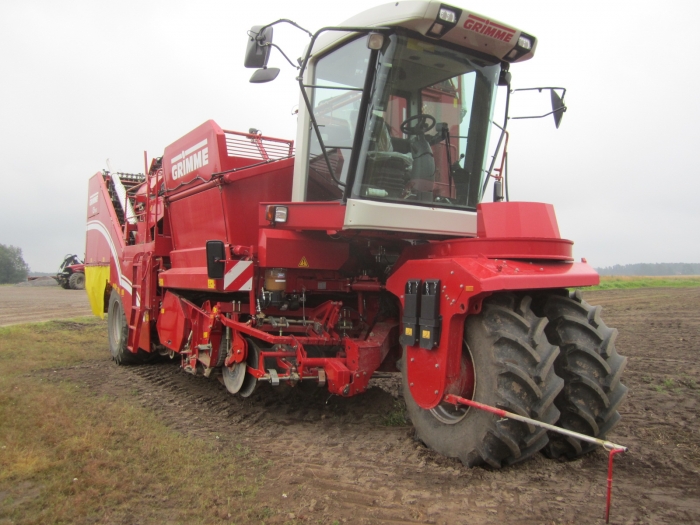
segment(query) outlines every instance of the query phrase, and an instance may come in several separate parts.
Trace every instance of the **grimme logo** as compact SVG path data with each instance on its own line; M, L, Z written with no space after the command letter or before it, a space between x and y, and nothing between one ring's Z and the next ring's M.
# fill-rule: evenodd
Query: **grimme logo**
M464 24L464 28L505 42L510 42L511 38L515 35L515 30L492 22L470 14Z
M207 139L204 140L176 156L171 159L172 168L171 175L174 181L208 164L208 152Z

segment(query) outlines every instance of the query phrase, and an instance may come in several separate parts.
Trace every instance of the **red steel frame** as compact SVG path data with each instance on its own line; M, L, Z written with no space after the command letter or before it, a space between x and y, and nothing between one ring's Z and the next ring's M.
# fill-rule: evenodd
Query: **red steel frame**
M121 294L129 326L128 346L131 351L164 349L181 356L184 369L209 375L220 360L221 338L231 337L231 352L225 360L225 366L247 361L249 337L261 344L260 363L247 364L247 372L261 380L272 380L264 361L274 360L278 378L289 381L326 380L330 393L349 397L365 390L372 375L379 369L395 371L394 363L400 355L401 312L390 318L378 318L380 294L390 292L402 310L407 280L440 280L439 305L442 327L435 349L407 346L407 376L414 399L422 408L434 408L459 376L464 318L480 312L482 299L499 290L525 290L594 285L599 277L587 264L572 262L571 241L560 238L552 206L538 203L480 203L477 213L478 237L445 240L429 239L428 243L410 246L387 235L343 232L345 207L339 202L290 202L293 143L256 134L224 131L210 120L166 149L162 162L153 161L143 184L133 189L132 197L137 216L136 224L125 223L121 232L103 175L98 173L91 181L90 194L100 193L99 211L88 219L100 224L88 232L88 252L96 262L108 258L111 268L110 286ZM358 237L392 246L401 253L385 283L360 271L346 271L352 260L351 245ZM293 312L257 306L268 268L285 268L288 274L285 292L303 298L320 297L314 304ZM204 245L208 239L224 239L227 271L240 267L251 273L230 289L225 280L208 278ZM175 180L168 174L175 169L172 160L186 161L188 153L208 162ZM265 214L269 203L288 207L288 222L281 224L270 223ZM229 137L250 142L238 151ZM348 317L350 329L338 328L339 320ZM271 144L278 161L267 150Z

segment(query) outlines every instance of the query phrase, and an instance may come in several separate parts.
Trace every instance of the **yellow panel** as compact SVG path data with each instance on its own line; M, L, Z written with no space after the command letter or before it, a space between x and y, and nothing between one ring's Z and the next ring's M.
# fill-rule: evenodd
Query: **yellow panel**
M105 289L108 283L110 275L110 268L108 264L104 266L85 266L85 287L90 303L93 314L104 319L104 297Z

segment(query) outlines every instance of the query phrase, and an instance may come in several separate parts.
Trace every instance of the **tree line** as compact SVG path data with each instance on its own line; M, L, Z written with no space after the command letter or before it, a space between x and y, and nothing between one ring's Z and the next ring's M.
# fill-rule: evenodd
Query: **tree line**
M686 275L700 275L700 263L636 263L638 264L616 265L607 267L597 268L596 269L600 275L629 276L663 276Z
M21 248L17 247L0 244L0 284L17 283L26 280L29 272L29 267L23 258Z

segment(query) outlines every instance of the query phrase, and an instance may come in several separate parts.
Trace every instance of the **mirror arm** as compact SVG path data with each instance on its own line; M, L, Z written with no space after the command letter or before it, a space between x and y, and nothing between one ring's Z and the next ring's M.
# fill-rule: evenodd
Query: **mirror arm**
M511 92L526 91L536 91L541 92L544 90L550 90L555 92L559 89L562 93L560 99L563 104L566 92L566 88L560 87L535 87L533 88L525 88L515 89ZM565 105L561 108L559 108L552 111L543 115L535 116L531 116L509 117L514 120L521 119L526 119L543 118L547 116L551 115L560 111L564 112L568 109Z
M287 23L301 30L306 33L311 37L313 36L312 33L307 30L296 23L288 19L280 19L276 21L261 27L261 28L258 34L262 33L269 27L282 23Z
M527 116L511 117L509 118L515 120L520 119L532 119L543 118L552 114L560 112L565 112L567 109L566 105L561 108L559 108L543 115L533 116Z
M289 58L279 46L271 42L267 43L261 45L276 48L293 68L294 66L297 70L301 68L300 67L292 62Z
M557 90L561 90L562 92L561 98L563 99L565 98L566 88L560 87L535 87L533 88L521 88L512 90L512 92L525 91L531 91L536 90L540 92L544 90L551 90L555 91Z

